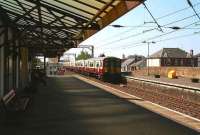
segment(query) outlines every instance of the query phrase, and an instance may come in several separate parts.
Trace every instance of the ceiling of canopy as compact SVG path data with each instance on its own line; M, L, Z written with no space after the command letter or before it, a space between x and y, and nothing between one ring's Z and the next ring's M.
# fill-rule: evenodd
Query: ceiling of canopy
M6 26L12 27L18 32L19 38L21 37L25 42L27 47L34 48L37 52L41 52L45 49L49 54L58 54L70 48L77 47L78 44L92 35L110 23L127 12L140 4L143 0L0 0L0 11L5 13L8 19L6 21ZM5 26L1 25L1 28Z

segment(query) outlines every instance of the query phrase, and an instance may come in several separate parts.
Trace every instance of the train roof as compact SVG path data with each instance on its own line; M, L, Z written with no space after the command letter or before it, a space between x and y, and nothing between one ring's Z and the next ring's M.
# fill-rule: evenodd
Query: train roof
M111 58L120 59L116 57L98 57L94 58L86 59L90 61L91 60L103 60L107 58Z

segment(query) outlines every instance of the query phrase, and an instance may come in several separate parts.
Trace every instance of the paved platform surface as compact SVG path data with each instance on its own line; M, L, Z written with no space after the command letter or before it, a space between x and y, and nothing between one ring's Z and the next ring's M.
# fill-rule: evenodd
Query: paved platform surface
M115 96L100 89L85 83L73 77L64 77L60 78L56 77L48 78L48 87L41 86L35 96L27 111L22 113L2 118L1 116L0 127L0 133L3 135L199 135L199 133L160 116L140 107L129 102L122 98Z

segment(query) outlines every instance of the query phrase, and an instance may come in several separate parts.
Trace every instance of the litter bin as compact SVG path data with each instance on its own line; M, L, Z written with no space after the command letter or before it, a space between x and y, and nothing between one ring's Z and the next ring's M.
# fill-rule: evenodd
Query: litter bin
M176 78L176 71L174 70L172 70L168 72L168 78L172 79Z

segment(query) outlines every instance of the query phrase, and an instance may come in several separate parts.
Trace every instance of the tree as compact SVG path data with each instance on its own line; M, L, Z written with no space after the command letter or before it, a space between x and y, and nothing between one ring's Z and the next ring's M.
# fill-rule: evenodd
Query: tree
M105 54L103 53L98 56L100 57L105 57Z
M85 60L92 57L89 53L85 51L86 52L82 51L81 52L76 58L76 60Z

